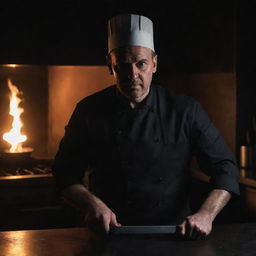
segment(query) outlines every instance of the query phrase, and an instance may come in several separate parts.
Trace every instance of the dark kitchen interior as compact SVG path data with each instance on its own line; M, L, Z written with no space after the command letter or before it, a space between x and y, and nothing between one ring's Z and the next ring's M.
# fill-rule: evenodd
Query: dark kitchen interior
M231 1L172 1L164 4L159 2L103 0L85 8L81 1L63 1L59 4L40 1L29 3L22 1L12 1L0 6L1 33L0 52L0 148L2 153L8 146L1 136L11 127L11 119L8 113L8 79L22 91L24 113L22 115L24 133L29 137L23 146L34 148L29 158L29 164L5 158L3 152L0 157L0 230L17 230L71 227L82 226L82 215L60 200L54 188L54 179L51 173L50 167L60 139L64 132L64 127L75 105L78 100L111 84L114 80L108 73L105 61L107 46L107 33L106 26L108 18L115 14L129 11L143 14L152 18L155 31L155 46L159 59L158 71L154 78L156 82L172 90L190 95L199 100L206 109L216 126L220 130L237 159L241 169L241 197L231 202L215 220L220 223L230 223L252 222L256 220L256 158L245 165L241 163L240 152L241 146L245 146L249 149L255 149L254 138L256 131L253 120L256 111L255 66L255 40L253 35L255 16L246 3ZM196 163L192 163L191 169L194 191L192 198L192 206L196 208L207 192L207 178L198 171Z

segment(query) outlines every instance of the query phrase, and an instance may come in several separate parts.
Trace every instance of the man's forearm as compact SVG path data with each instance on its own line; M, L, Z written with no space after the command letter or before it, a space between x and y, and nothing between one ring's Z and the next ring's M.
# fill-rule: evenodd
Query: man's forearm
M200 208L196 213L192 215L187 217L179 226L179 230L181 234L186 236L191 239L196 239L199 237L204 237L210 233L212 229L212 223L217 215L224 207L231 198L231 194L225 190L217 189L213 189L210 193Z
M227 204L231 197L231 195L228 191L220 189L215 189L211 191L206 199L198 211L198 213L204 213L209 215L213 221L218 214L225 206Z
M93 201L96 200L100 200L90 192L84 185L80 184L74 184L67 188L62 192L63 199L74 207L78 209L83 212L85 212Z

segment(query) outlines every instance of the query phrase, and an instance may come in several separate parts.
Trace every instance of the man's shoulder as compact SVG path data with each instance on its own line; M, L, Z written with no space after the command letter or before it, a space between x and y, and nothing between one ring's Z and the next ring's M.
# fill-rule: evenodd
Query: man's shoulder
M78 103L79 106L94 106L101 105L110 101L114 99L113 98L116 92L116 87L115 85L111 85L106 88L96 92L90 95L85 97L81 100Z
M161 101L161 99L165 99L165 102L173 107L182 109L197 105L199 103L198 100L193 97L189 95L177 92L174 91L166 87L165 87L158 85L157 88L158 94L160 98L160 103Z

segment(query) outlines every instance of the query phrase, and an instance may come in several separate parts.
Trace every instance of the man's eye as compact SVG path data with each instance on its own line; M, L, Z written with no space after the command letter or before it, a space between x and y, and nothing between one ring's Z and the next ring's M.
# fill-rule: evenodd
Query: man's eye
M117 70L123 70L129 67L128 66L128 65L124 63L119 63L121 64L117 64L116 67Z
M139 68L145 67L147 63L144 61L140 61L142 62L138 62L137 65Z

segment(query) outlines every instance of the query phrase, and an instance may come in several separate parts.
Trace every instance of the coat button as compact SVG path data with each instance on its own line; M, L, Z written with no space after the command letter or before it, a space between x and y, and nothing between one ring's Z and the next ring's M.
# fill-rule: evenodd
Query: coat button
M131 179L136 179L138 177L134 174L130 176L133 178Z
M161 178L160 176L157 180L157 183L161 183L163 180L162 176Z
M122 134L122 130L118 129L120 130L117 130L117 134L120 135Z
M161 201L157 202L156 206L159 207L161 206L161 202L159 202Z
M159 138L157 137L155 137L154 140L154 142L158 143L159 142Z
M130 163L126 160L122 160L121 162L122 166L123 164L124 166L129 164Z

